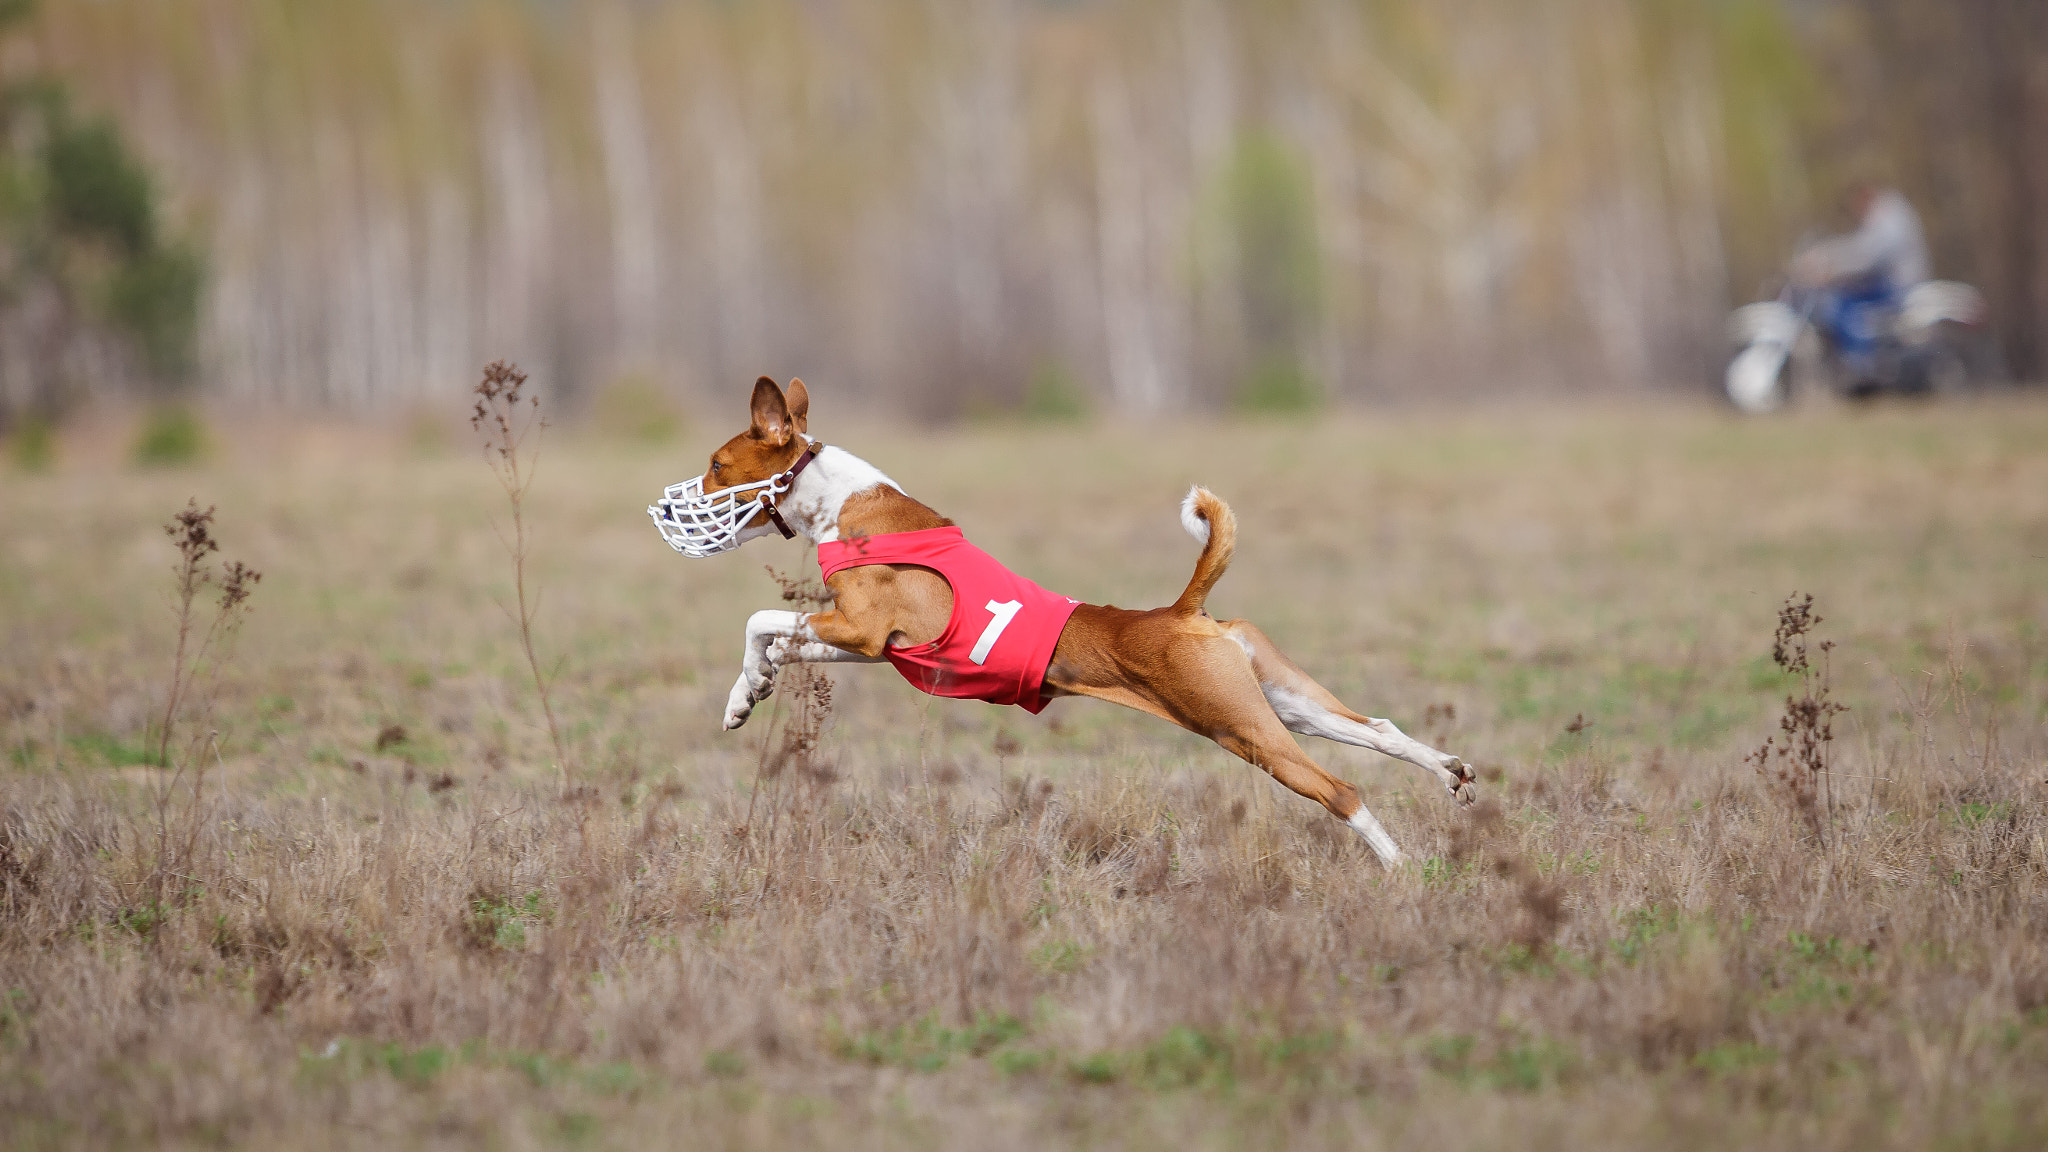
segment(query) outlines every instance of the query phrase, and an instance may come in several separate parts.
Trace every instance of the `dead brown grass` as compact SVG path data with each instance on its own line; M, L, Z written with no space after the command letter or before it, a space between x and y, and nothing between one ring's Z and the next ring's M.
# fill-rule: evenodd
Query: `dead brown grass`
M638 515L646 494L696 465L563 439L529 498L548 650L568 653L554 698L575 776L565 792L519 649L490 602L504 571L474 460L330 433L271 436L207 471L173 476L161 508L111 498L133 478L83 470L9 483L0 511L0 709L0 1137L10 1145L904 1146L2037 1147L2048 1134L2048 629L2048 412L2007 405L1741 426L1683 412L1362 426L1185 429L1125 450L1113 434L970 429L923 444L832 428L1022 569L1078 596L1145 604L1172 595L1193 553L1172 514L1187 479L1208 481L1236 504L1244 541L1217 610L1250 616L1345 697L1483 765L1486 802L1464 816L1410 769L1321 744L1311 751L1357 783L1417 864L1387 875L1344 829L1196 739L1080 701L1031 717L918 697L884 668L841 669L741 735L716 731L746 611L777 602L759 561L794 568L793 549L691 564L670 556ZM267 576L218 700L223 750L204 825L161 903L141 744L171 641L161 541L146 529L193 490ZM1792 687L1769 660L1773 611L1792 586L1820 592L1833 649L1835 803L1821 852L1804 813L1744 764ZM1299 494L1312 484L1370 513L1309 516Z

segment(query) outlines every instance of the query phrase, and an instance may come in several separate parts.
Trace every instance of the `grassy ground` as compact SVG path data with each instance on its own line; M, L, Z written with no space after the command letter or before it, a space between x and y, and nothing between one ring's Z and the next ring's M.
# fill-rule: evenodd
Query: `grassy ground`
M462 438L230 427L213 462L188 471L128 471L109 437L75 437L55 474L5 476L0 517L0 1141L10 1146L187 1145L1437 1147L2039 1148L2048 1129L2048 410L2036 403L1899 409L1740 424L1697 411L1430 417L1304 426L968 430L912 436L844 427L823 399L818 431L868 456L1024 573L1071 595L1135 606L1169 601L1194 562L1174 508L1192 479L1234 503L1242 537L1212 610L1251 618L1344 698L1480 765L1486 802L1467 815L1410 767L1320 742L1309 751L1360 788L1415 864L1386 874L1347 830L1205 742L1108 705L1063 700L1041 716L922 698L886 668L835 669L830 727L815 755L781 755L791 703L733 735L717 731L746 612L781 602L762 564L802 570L794 544L691 563L663 548L639 510L660 485L694 472L723 420L665 452L558 437L531 497L540 633L572 755L558 770L506 614L501 497ZM147 763L172 659L171 545L157 528L192 495L218 506L222 554L263 570L240 641L183 723L204 751L176 775ZM1742 757L1774 730L1790 684L1768 657L1778 604L1792 590L1815 592L1833 650L1835 801L1819 832Z

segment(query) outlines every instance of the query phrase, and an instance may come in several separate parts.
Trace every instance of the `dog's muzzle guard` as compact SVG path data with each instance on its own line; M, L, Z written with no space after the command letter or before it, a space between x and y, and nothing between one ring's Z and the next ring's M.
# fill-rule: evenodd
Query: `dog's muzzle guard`
M764 508L773 524L786 539L796 535L779 513L779 501L793 486L797 477L824 447L812 440L790 468L760 481L736 485L705 494L703 474L664 489L664 497L646 509L662 537L675 551L695 559L716 555L739 547L741 530Z

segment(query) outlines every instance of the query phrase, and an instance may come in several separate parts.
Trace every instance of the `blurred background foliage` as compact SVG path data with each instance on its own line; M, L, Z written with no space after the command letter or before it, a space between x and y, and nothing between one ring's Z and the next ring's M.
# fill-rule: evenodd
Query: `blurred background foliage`
M30 420L24 443L43 443L41 427L81 396L139 382L161 395L177 391L194 373L203 274L200 252L185 240L166 237L159 226L158 195L150 175L112 118L76 109L69 86L48 70L14 65L0 88L0 413ZM0 37L21 26L34 11L30 0L9 0L0 6ZM27 461L47 455L47 449L23 449Z
M1010 0L100 0L27 6L0 0L7 136L0 154L0 412L57 411L80 397L186 380L233 404L404 413L460 395L482 361L509 356L572 408L658 412L648 389L683 405L768 373L801 376L866 408L940 418L999 410L1066 419L1091 410L1288 410L1413 398L1709 387L1728 307L1766 292L1800 234L1844 226L1834 207L1843 184L1863 176L1898 183L1926 214L1940 275L1977 281L1990 294L2013 369L2038 376L2048 322L2048 6L2029 0Z

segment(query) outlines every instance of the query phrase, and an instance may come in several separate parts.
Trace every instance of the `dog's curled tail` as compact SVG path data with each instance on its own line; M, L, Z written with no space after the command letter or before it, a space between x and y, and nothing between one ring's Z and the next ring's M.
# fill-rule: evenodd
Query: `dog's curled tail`
M1181 522L1189 533L1204 546L1189 584L1173 606L1175 613L1185 616L1192 616L1202 612L1207 596L1225 572L1233 556L1236 532L1234 516L1229 506L1205 488L1195 486L1190 489L1181 506Z

